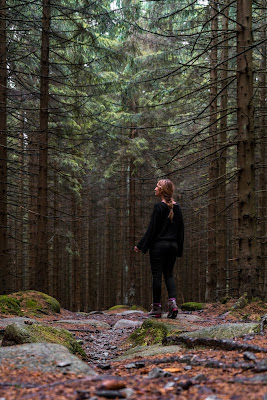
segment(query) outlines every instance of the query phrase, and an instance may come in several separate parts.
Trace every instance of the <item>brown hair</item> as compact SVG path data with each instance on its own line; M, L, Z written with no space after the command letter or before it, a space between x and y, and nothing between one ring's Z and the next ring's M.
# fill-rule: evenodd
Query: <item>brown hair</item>
M163 179L158 181L159 192L161 196L163 196L164 199L170 210L168 217L172 222L174 213L173 212L173 201L174 203L173 195L175 187L172 181L168 179Z

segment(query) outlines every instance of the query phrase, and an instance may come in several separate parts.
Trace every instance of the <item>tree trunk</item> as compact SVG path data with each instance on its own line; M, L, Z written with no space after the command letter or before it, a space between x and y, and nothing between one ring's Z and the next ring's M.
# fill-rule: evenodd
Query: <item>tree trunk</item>
M259 132L260 154L259 188L259 198L258 202L260 226L259 230L260 244L260 273L262 284L261 291L263 299L267 300L267 260L266 247L267 239L266 241L267 229L267 194L266 190L267 186L266 170L267 172L266 161L266 112L265 114L266 106L266 40L261 46L261 59L259 79L260 91L260 114L259 123L260 127ZM266 36L266 0L262 0L262 14L263 22L261 30L261 40L265 40Z
M252 54L252 0L237 0L237 107L237 133L238 137L237 142L238 196L238 258L239 280L239 296L246 292L249 298L258 295L258 277L257 254L256 227L255 177L255 162L254 157L255 147L253 93Z
M218 32L217 1L212 0L210 1L211 11L211 32L212 36L211 47L212 47L210 56L211 66L210 80L211 84L210 95L210 148L213 159L210 161L209 170L209 175L210 185L208 204L208 262L207 271L206 292L205 297L206 301L213 301L216 297L216 273L217 265L216 242L216 222L217 206L216 202L217 198L217 193L216 189L218 173L218 167L215 153L217 145L217 76L217 72L216 68L217 62L217 38Z
M8 260L8 250L7 227L7 117L6 113L7 97L7 61L6 56L7 52L6 39L6 0L0 0L0 256L1 260L0 281L0 294L8 293L8 273L9 269Z
M217 279L217 300L226 295L226 286L227 258L226 253L227 249L226 242L227 244L226 214L226 171L227 149L225 146L227 141L227 131L228 93L227 89L228 79L228 39L229 35L228 30L229 0L226 0L224 4L225 7L222 24L223 36L222 35L223 45L221 56L223 62L221 74L221 81L222 88L220 110L221 108L220 131L220 144L222 147L222 151L220 152L219 165L219 180L217 206L218 204L217 233L216 239L217 243L217 267L216 271Z
M37 233L38 252L37 255L37 266L36 289L42 291L47 292L48 288L48 219L48 196L47 191L48 169L48 127L49 113L48 109L49 101L49 43L50 25L51 11L50 0L43 0L42 38L41 57L41 73L40 86L40 130L39 153L39 164L38 187L38 210Z

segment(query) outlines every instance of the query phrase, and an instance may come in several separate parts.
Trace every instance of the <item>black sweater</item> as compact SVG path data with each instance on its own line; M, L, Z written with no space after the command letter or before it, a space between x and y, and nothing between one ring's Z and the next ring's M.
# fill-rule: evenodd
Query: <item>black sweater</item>
M177 257L182 257L183 250L184 234L184 227L182 213L179 205L176 202L173 207L174 215L172 222L168 217L170 210L166 203L162 202L157 202L154 206L149 225L146 232L143 237L140 241L137 246L143 253L146 253L154 243L160 240L176 241L178 246Z

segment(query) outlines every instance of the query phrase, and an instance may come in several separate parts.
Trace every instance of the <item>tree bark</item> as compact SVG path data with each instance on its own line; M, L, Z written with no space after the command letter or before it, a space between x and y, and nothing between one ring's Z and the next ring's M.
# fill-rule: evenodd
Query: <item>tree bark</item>
M238 240L239 296L247 292L249 298L258 295L258 277L257 254L256 227L255 175L255 147L254 122L252 56L252 0L238 0L237 3L237 136L237 158L238 180Z
M48 171L48 139L49 133L48 129L49 115L48 105L49 107L49 41L50 29L51 9L50 0L43 0L42 36L41 59L41 69L40 73L41 77L40 82L40 130L39 153L39 164L38 187L38 210L37 233L37 241L38 245L37 252L37 266L36 289L42 291L47 292L48 288L48 215L48 195L47 191Z
M218 208L217 227L217 235L216 239L217 243L217 266L216 270L217 280L217 295L216 300L218 300L226 294L226 283L227 261L227 246L226 211L225 213L226 205L226 181L225 177L226 173L227 149L226 146L220 153L220 157L218 162L219 172L218 200L217 201ZM229 47L228 40L229 35L228 31L229 1L231 0L226 0L224 4L225 8L222 23L222 27L223 33L222 37L223 43L223 47L221 53L221 57L223 62L221 76L222 88L220 110L221 115L220 124L220 144L223 148L227 141L227 129L228 123L227 119L228 105L228 92L227 88L228 80L228 45Z
M216 285L217 281L216 276L217 263L216 240L217 193L216 189L218 174L218 166L216 158L214 158L210 161L209 170L209 174L210 186L208 204L208 258L207 275L205 299L207 301L213 301L216 297ZM212 0L210 1L211 11L211 36L212 34L211 47L212 47L210 57L211 67L210 80L211 84L210 95L210 149L213 157L216 157L215 153L217 146L217 79L218 81L216 66L218 61L217 50L218 20L217 1Z
M6 113L7 99L7 64L6 25L6 0L0 0L0 256L1 260L0 281L0 294L8 293L8 272L9 268L8 261L7 212L7 117Z
M259 120L260 124L259 132L260 154L259 188L259 196L258 203L260 224L259 226L260 248L260 272L262 284L261 291L263 299L267 300L267 260L266 247L267 239L266 241L267 229L267 190L266 192L267 185L266 170L267 172L266 161L266 113L265 114L266 106L266 40L261 46L261 58L259 78L260 92L259 91L260 109L260 115ZM266 0L262 0L262 14L263 22L261 32L261 40L266 39Z

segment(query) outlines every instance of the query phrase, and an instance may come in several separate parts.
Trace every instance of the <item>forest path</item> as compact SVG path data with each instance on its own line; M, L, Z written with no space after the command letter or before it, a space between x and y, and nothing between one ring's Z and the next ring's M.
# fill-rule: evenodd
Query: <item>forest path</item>
M267 400L267 366L266 353L258 353L216 350L212 348L198 347L189 349L184 346L179 346L179 351L172 353L128 357L124 359L118 359L130 346L125 341L136 326L140 326L147 317L147 314L124 311L110 312L78 313L62 310L60 316L48 316L41 319L49 325L63 327L72 332L81 343L88 357L87 361L98 375L94 376L79 375L67 372L61 373L45 373L5 366L0 367L0 397L6 400L28 399L33 400L49 399L54 400L73 399L77 400L88 399L92 400L114 398L128 398L134 400L144 399L153 400L251 400ZM243 315L251 314L250 322L258 318L259 313L263 315L263 309L257 310L245 309L235 315L225 315L223 306L209 305L201 312L181 313L173 323L183 325L189 330L194 330L198 327L244 321ZM257 345L262 347L266 346L266 335L252 334L237 339L236 342ZM163 317L164 322L171 322Z

